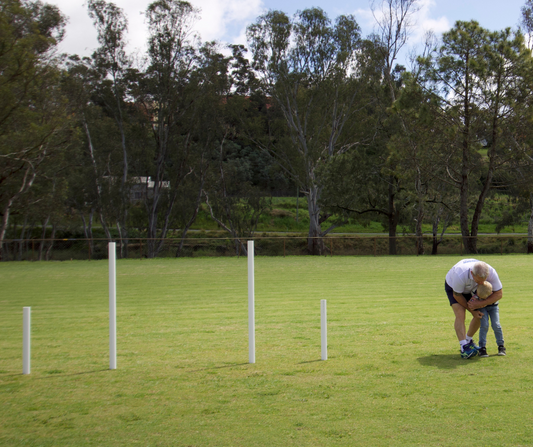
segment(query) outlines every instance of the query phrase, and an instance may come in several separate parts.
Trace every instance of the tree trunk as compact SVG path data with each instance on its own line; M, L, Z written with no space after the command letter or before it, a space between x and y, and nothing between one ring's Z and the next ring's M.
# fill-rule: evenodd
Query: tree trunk
M169 200L163 221L163 226L161 230L158 238L159 240L156 246L155 256L161 251L163 247L164 241L167 236L169 229L170 218L177 198L178 190L175 190L172 195L171 199ZM179 184L176 185L178 188Z
M470 82L471 78L469 61L470 59L468 52L466 55L465 64L466 71L465 76L465 87L463 103L463 120L464 124L462 130L462 162L460 188L460 222L461 232L466 253L473 254L477 253L476 243L471 237L469 228L468 215L469 183L469 170L470 130L471 113L470 112L470 94L471 96Z
M424 255L424 244L422 228L422 223L424 216L424 212L423 203L419 201L418 213L416 221L416 225L415 229L417 245L417 255Z
M56 232L57 227L55 223L54 223L52 227L52 230L50 243L46 250L45 257L46 261L48 261L51 259L51 255L54 244L54 240Z
M99 212L99 214L100 222L108 240L108 242L111 242L112 240L112 236L111 236L109 228L106 223L103 215L102 212Z
M157 234L159 211L159 203L162 196L162 192L161 190L164 168L164 158L166 151L166 146L159 142L159 150L160 152L157 157L157 166L155 175L153 180L154 184L151 200L148 196L148 184L146 185L147 209L148 213L147 244L147 258L153 258L157 256L158 248Z
M7 227L9 223L9 217L11 204L9 202L8 205L3 209L2 225L0 229L0 261L4 260L4 256L5 256L7 260L7 250L6 248L6 253L4 253L4 242L5 234L7 230Z
M395 216L390 214L389 219L389 255L396 255L397 253L397 236L396 238L397 233L396 232L397 224L395 220Z
M432 233L432 255L436 255L438 252L438 247L439 243L438 238L438 226L440 221L440 217L438 215L434 221L433 220Z
M229 222L230 228L222 221L215 216L212 208L210 203L208 194L204 191L202 191L206 199L206 203L209 209L210 214L212 219L222 228L229 233L230 233L234 240L235 248L235 253L238 257L242 251L243 255L247 257L247 250L246 246L242 241L234 225L229 212L227 213L227 217Z
M533 252L533 193L529 193L529 205L531 209L531 213L529 216L529 223L527 227L527 250L528 254Z
M86 238L89 242L89 247L90 253L94 253L94 245L92 229L94 212L94 208L91 208L91 210L89 216L88 223L85 218L85 217L81 211L79 213L83 223L84 233Z
M128 243L127 232L121 224L119 220L116 221L117 226L117 230L119 234L120 248L120 258L125 260L128 256Z
M23 256L23 251L25 244L25 234L27 227L27 215L25 215L20 236L19 249L18 260L21 261Z
M199 212L200 207L203 188L204 184L203 177L200 185L196 203L196 207L191 218L184 227L183 229L179 246L176 252L176 257L180 257L181 253L187 233L189 229L195 221Z
M389 255L397 255L396 234L397 226L399 218L397 215L394 202L395 196L395 178L392 176L389 177L388 200L388 215L389 237Z
M119 219L117 219L116 224L119 237L120 246L120 250L119 254L121 259L125 259L128 258L128 242L127 231L121 224Z
M446 230L449 224L450 220L450 215L447 213L444 218L442 231L439 239L437 236L438 232L438 226L440 222L440 217L442 210L442 208L438 210L437 216L433 224L433 242L432 255L436 255L438 246L442 241Z
M125 133L123 123L123 118L119 95L118 95L116 87L116 80L115 75L113 75L114 89L119 115L116 120L121 136L121 141L123 153L123 173L121 181L121 187L120 191L121 197L121 212L117 224L117 228L119 228L120 246L120 257L124 259L128 257L128 234L127 223L128 209L130 201L130 192L127 187L128 173L128 156Z
M324 245L321 228L320 217L320 207L318 204L319 192L317 186L311 186L308 193L308 208L310 221L308 239L308 250L310 255L320 255L324 254Z
M100 181L100 175L97 166L96 159L94 153L94 148L90 131L88 124L84 115L83 117L83 123L87 138L88 144L89 153L91 160L94 174L94 178L97 196L98 211L99 215L100 221L105 232L107 238L109 243L111 241L111 237L110 232L105 220L103 212L102 187Z
M461 231L463 242L464 247L467 254L475 254L477 250L475 242L470 236L469 226L468 219L468 176L463 174L460 191L460 223Z
M479 223L484 205L485 200L489 192L492 181L493 175L492 170L492 166L490 166L481 192L476 205L472 219L471 227L470 248L470 253L477 253L477 240Z
M31 187L36 176L36 172L33 166L29 166L25 171L25 172L20 189L15 194L8 198L6 205L4 207L2 216L2 223L0 227L0 262L3 258L3 243L5 236L9 223L9 219L11 208L14 202L25 192Z
M41 261L43 260L43 250L45 246L46 233L46 229L51 216L47 216L45 220L42 225L41 242L40 240L39 249L38 260Z
M498 142L498 132L499 128L498 113L500 113L499 102L498 100L496 103L492 121L492 137L491 146L488 152L489 158L489 162L488 171L483 186L482 190L478 198L472 219L471 230L472 247L475 249L471 253L477 253L477 239L479 223L484 205L485 200L491 188L494 170L494 165L495 153ZM501 81L499 78L497 91L499 96Z

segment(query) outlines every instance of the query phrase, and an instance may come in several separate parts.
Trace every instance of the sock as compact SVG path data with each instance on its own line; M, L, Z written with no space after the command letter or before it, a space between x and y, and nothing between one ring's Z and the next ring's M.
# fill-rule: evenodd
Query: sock
M467 343L468 343L473 340L473 337L471 337L467 335L466 334L466 339Z
M463 351L463 347L467 344L468 344L467 340L461 340L460 342L461 352Z

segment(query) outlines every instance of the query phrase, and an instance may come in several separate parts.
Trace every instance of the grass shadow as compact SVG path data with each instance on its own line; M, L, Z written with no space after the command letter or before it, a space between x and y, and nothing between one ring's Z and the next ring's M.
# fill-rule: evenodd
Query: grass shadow
M46 376L43 376L35 378L35 380L46 379L48 379L58 377L63 377L76 376L89 374L93 374L108 371L112 371L108 368L104 368L106 369L101 369L90 371L86 371L75 373L66 373L68 374L57 372L59 373L50 373L45 372Z
M35 373L31 373L26 375L22 373L0 374L0 377L13 377L26 376L30 377L34 380L49 379L49 378L75 376L89 374L93 374L106 371L111 371L107 368L105 369L101 369L90 371L86 371L75 373L71 373L67 374L60 372L55 372L39 371L39 374L46 374L39 377L35 377Z
M475 363L479 362L479 357L475 357L470 359L465 359L461 358L459 354L436 355L437 354L423 357L417 359L422 366L427 366L436 367L442 369L449 370Z
M232 364L221 366L216 366L203 368L189 371L190 372L197 372L213 370L220 369L230 368L240 366L250 365L250 363L241 363L237 364Z
M8 374L0 373L0 378L5 377L15 377L22 376L25 374L21 373L10 373Z

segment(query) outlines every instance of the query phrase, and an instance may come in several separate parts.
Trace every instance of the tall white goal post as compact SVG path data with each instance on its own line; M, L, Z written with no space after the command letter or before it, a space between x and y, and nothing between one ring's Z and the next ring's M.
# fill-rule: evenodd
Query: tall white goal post
M116 337L117 339L116 322L116 243L110 242L108 247L109 271L109 362L111 370L117 369L117 344Z
M249 363L255 363L255 301L254 278L254 241L248 241L247 245L248 271L248 304L249 336Z
M25 375L30 374L31 366L31 311L31 307L23 307L23 374Z
M321 360L327 360L328 355L327 352L327 302L324 298L321 301Z

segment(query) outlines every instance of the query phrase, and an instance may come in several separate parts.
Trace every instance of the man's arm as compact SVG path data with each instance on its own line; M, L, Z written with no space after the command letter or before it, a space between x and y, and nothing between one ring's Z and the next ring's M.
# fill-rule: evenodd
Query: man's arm
M469 308L469 307L466 300L463 295L464 294L457 294L454 290L453 295L454 297L457 302L463 307L468 310Z
M467 302L463 295L461 294L457 294L453 291L453 295L457 302L463 307L470 312L473 316L474 317L478 318L482 318L483 314L479 311L475 309L470 308L469 306L470 302Z
M478 301L474 301L470 300L468 303L468 307L471 311L472 310L484 307L493 304L501 299L503 294L503 289L494 292L488 297L484 300ZM455 294L454 292L454 296L455 298Z

